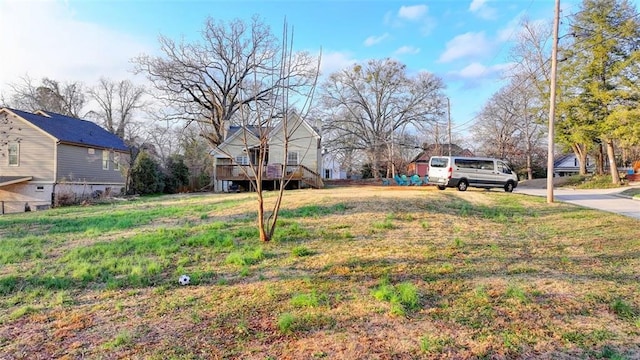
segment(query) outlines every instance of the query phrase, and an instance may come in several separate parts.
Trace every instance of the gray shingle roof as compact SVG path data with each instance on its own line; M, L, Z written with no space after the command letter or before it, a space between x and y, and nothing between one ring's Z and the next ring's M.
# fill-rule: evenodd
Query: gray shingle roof
M92 122L63 115L46 111L41 111L50 117L13 109L8 109L12 112L54 137L63 142L86 146L125 151L129 150L123 140L114 134L110 133L98 125Z

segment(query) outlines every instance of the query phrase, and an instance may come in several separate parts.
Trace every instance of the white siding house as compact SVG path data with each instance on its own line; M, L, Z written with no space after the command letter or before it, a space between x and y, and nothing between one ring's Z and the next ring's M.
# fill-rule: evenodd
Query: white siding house
M250 190L250 180L256 180L248 170L249 164L256 164L258 160L258 153L256 149L260 143L262 136L267 143L267 156L265 172L262 176L264 188L275 188L281 175L284 171L292 188L310 187L317 188L324 187L320 174L322 167L322 157L320 149L320 143L321 139L317 131L295 113L291 113L288 117L286 127L281 122L271 129L250 127L231 127L224 142L209 152L214 158L214 182L216 191L229 191L239 186L246 190ZM288 149L285 155L285 136L288 135Z
M578 159L574 153L569 154L561 155L554 161L554 177L559 177L577 175L579 174L580 165ZM586 163L587 172L593 172L595 168L595 161L591 156L587 156L587 165Z

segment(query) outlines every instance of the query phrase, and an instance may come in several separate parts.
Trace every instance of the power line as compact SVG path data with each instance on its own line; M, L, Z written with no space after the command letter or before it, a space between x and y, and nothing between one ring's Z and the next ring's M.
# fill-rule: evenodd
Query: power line
M477 114L467 121L463 123L455 125L452 129L458 129L477 120L481 116ZM536 67L530 74L538 74L540 70L546 67L549 63L551 59L547 59ZM616 38L623 33L620 29L619 31L609 34L602 40L604 41ZM572 35L576 38L580 39L580 41L574 41L572 45L579 45L587 41L585 38L584 40L577 36L571 33L568 33L563 36ZM528 81L530 81L532 76L528 76L516 83L515 87L520 87ZM636 13L622 20L624 22L631 20L640 18L640 13L636 12ZM563 16L563 18L570 18L575 16L588 10L580 10L580 11ZM587 51L593 48L599 44L594 44L589 47L582 49L583 51ZM569 26L575 26L574 24ZM588 30L587 28L582 30ZM577 25L576 27L580 29Z

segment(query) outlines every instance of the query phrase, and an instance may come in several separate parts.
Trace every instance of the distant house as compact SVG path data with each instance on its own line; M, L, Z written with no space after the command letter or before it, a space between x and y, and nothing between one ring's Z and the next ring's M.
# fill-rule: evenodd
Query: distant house
M578 159L574 153L570 153L558 156L554 161L554 177L559 177L570 176L579 174L580 165ZM586 163L587 172L593 172L595 168L595 161L593 157L587 155L587 165Z
M424 147L422 152L419 153L409 164L407 169L409 174L417 174L422 177L427 175L429 159L433 156L448 156L449 152L453 156L459 156L472 157L475 155L468 149L464 149L457 145L453 144L431 144Z
M323 169L321 174L323 179L332 180L347 179L347 171L343 169L340 162L335 155L327 151L323 151L322 158L322 163Z
M8 108L0 108L0 213L14 212L44 208L55 205L59 201L72 201L93 196L121 193L125 185L125 178L121 169L123 164L128 164L129 149L120 138L92 122L45 111L31 113Z
M301 188L305 187L320 188L324 186L320 173L322 169L321 138L318 132L302 118L293 113L289 116L288 126L289 138L288 149L286 155L284 147L285 130L282 121L268 131L266 162L265 170L262 176L264 189L273 189L279 187L278 180L284 171L289 183L289 188ZM256 180L253 176L243 173L242 168L248 169L251 164L256 164L258 160L260 139L260 129L253 127L236 127L229 127L226 139L210 152L214 159L214 184L216 191L229 191L239 187L246 190L251 190L251 180Z

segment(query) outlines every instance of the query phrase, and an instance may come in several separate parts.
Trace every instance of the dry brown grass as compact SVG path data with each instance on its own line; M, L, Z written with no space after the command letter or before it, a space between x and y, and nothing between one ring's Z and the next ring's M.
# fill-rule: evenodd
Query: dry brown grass
M34 284L30 279L46 271L72 279L63 261L65 253L78 246L89 248L160 228L194 229L221 221L237 229L253 227L251 221L237 222L255 212L251 194L177 196L69 212L62 215L77 218L124 209L132 213L144 209L200 206L199 210L155 218L141 226L98 232L82 230L59 235L48 233L51 224L40 225L24 216L31 231L42 231L56 246L42 247L44 257L6 264L1 273L0 358L215 359L384 359L567 358L640 357L640 272L640 239L628 229L637 228L637 220L558 203L547 205L542 199L496 191L438 191L431 187L395 187L367 186L286 192L280 227L288 236L260 246L255 239L235 238L235 248L213 251L208 247L182 247L180 252L157 258L163 267L162 275L149 285L127 284L112 289L99 281L83 284L75 280L61 289ZM400 316L392 314L392 303L375 299L372 293L384 280L392 284L411 283L419 294L419 308ZM267 257L244 268L224 261L229 252L262 246ZM180 287L175 283L178 264L189 274L203 274L191 286ZM294 306L290 300L298 294L316 294L320 300L313 306ZM0 232L8 236L14 233L13 224L0 218ZM287 312L295 319L289 329L282 329L278 320ZM309 249L310 256L292 256L295 246ZM9 276L19 276L17 288L7 288ZM289 212L310 209L307 216Z

